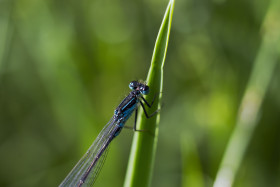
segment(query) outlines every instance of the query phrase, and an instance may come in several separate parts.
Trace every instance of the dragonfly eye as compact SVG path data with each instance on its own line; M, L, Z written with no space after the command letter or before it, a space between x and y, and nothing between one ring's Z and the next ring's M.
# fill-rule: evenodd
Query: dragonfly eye
M129 88L132 90L136 90L138 86L138 82L136 81L132 81L131 83L130 81Z
M140 88L140 92L145 95L147 95L149 92L149 86L145 85L142 85Z

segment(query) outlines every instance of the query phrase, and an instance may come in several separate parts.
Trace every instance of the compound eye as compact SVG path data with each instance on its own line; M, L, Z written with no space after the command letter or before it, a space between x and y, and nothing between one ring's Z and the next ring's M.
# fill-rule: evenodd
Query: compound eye
M129 88L132 90L136 90L138 86L138 82L136 81L132 81L131 83L130 81Z
M149 92L149 86L145 85L143 85L140 90L142 94L147 95Z

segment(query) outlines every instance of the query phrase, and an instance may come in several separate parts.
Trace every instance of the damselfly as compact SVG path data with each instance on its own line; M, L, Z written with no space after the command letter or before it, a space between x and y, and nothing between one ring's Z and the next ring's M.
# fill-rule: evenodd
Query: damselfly
M80 160L64 180L60 185L60 187L68 186L79 187L83 185L90 186L94 183L106 157L108 149L107 149L110 143L121 131L125 124L125 123L135 110L135 121L133 129L136 131L141 131L136 129L137 112L140 103L147 118L152 116L158 112L156 110L152 115L148 115L145 109L144 102L148 107L152 106L154 99L150 105L144 98L143 95L147 95L149 92L149 86L143 83L137 81L133 81L129 83L129 87L132 91L130 93L119 105L115 110L113 116L100 133L96 139L86 153Z

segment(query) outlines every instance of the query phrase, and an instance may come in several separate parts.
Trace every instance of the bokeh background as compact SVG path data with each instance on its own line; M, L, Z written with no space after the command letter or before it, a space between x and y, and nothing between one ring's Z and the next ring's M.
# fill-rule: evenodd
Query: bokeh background
M164 0L131 1L127 0L0 0L0 186L16 187L49 186L58 186L91 144L113 114L113 110L129 91L128 85L131 80L145 80L149 66L157 33L168 1ZM176 0L169 46L164 71L163 108L161 112L158 146L152 183L152 187L189 186L212 186L231 135L238 120L238 112L262 42L262 26L272 1L216 0ZM278 62L271 72L265 75L271 78L264 90L264 97L259 108L255 127L233 186L280 186L280 140L279 136L280 128L280 68ZM123 186L133 132L125 128L120 135L111 144L109 153L95 186ZM132 127L133 119L126 124Z

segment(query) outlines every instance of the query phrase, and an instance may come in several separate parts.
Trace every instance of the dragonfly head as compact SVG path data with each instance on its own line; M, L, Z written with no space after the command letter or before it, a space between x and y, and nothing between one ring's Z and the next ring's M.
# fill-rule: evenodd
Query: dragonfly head
M131 83L130 81L129 88L132 90L136 90L138 88L139 84L140 83L136 81L132 81Z
M136 90L140 91L141 94L146 95L149 93L149 86L148 86L145 84L141 83L137 81L132 81L131 83L130 81L129 88L132 90Z
M147 95L149 92L149 86L148 86L144 84L141 84L140 82L139 90L143 95Z

